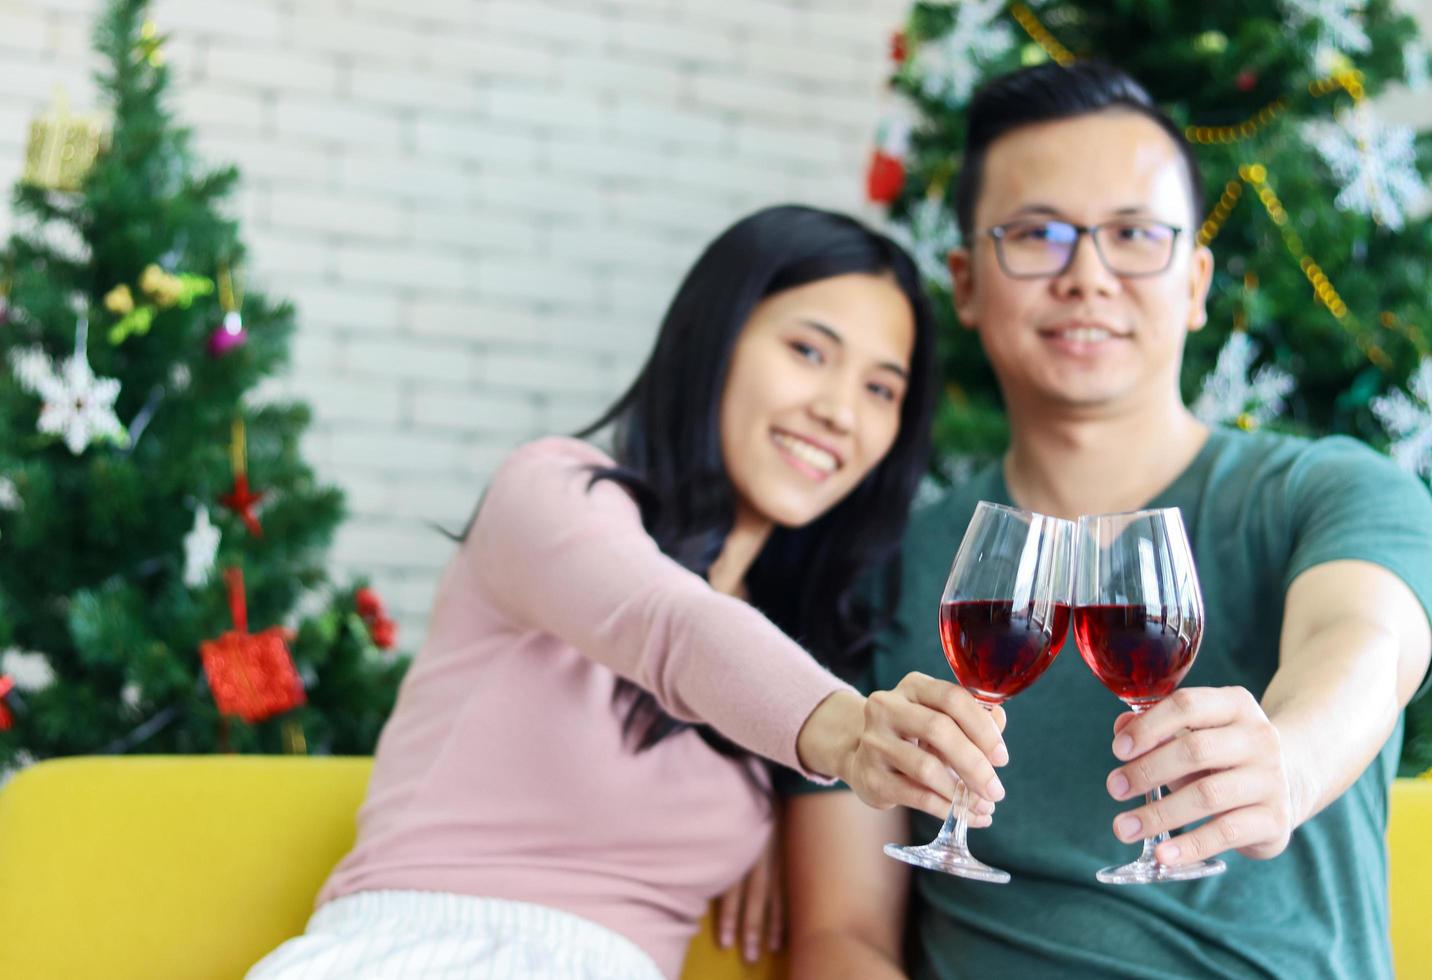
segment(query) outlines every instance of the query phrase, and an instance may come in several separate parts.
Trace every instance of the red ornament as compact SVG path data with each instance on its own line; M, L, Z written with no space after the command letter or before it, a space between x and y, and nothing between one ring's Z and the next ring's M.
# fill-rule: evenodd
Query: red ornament
M396 644L396 623L387 617L383 604L377 594L372 589L365 587L357 590L355 594L355 603L357 611L367 627L372 641L381 649L390 649Z
M370 624L370 634L376 646L385 650L392 649L396 643L396 624L393 620L386 618L381 618Z
M906 59L907 55L907 40L904 31L896 31L891 35L890 50L890 55L893 62L897 65L902 65Z
M272 627L257 634L249 634L242 571L236 567L225 571L234 628L215 640L205 641L200 644L201 658L211 691L221 713L235 715L250 723L255 723L304 704L306 694L286 644L290 632L280 627Z
M15 686L15 680L8 675L0 675L0 731L6 731L12 728L14 721L14 715L6 703L6 699Z
M867 175L867 194L869 201L888 204L896 199L905 182L905 169L903 160L877 149L873 152Z
M1259 81L1259 77L1257 73L1249 68L1241 71L1236 75L1235 82L1237 88L1243 92L1248 92L1255 88Z
M355 593L355 603L359 615L365 619L381 616L384 610L380 599L371 588L364 587L359 589Z
M264 499L265 492L251 492L246 472L236 473L234 490L218 498L221 504L235 513L255 537L262 537L262 528L252 509Z

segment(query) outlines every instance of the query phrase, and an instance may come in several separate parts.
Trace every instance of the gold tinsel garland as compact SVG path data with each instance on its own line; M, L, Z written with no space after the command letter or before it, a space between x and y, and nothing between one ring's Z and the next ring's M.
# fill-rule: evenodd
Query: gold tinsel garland
M1011 6L1011 15L1030 38L1043 49L1050 58L1061 66L1067 66L1077 60L1076 55L1061 44L1043 24L1032 10L1024 4L1017 3Z

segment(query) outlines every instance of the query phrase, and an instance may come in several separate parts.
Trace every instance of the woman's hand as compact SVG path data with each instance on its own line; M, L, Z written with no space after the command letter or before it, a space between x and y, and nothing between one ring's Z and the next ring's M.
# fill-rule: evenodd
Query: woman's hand
M797 752L806 768L842 779L866 804L883 810L899 804L944 819L963 780L975 795L970 815L972 827L987 825L995 804L1005 793L994 769L1010 761L1001 733L1006 719L1000 707L987 712L963 687L912 671L891 691L878 691L863 699L849 691L837 692L816 708L798 736Z
M717 915L716 930L718 943L723 949L732 946L739 935L745 960L754 964L761 956L763 935L770 951L780 950L784 940L784 896L782 887L779 836L774 830L767 844L747 874L717 899Z

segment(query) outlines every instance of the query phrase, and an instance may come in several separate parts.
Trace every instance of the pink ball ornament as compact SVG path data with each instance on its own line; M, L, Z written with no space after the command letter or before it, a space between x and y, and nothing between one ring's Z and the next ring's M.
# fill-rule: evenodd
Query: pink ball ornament
M217 358L225 355L234 349L246 343L247 337L240 314L236 311L229 311L225 315L222 325L216 328L208 339L207 348L209 354Z

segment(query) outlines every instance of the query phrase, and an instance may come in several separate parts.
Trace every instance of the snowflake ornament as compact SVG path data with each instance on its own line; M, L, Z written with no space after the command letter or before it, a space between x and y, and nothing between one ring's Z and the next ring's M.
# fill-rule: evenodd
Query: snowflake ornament
M957 222L942 197L930 196L922 199L912 207L906 223L891 228L891 236L910 251L914 257L922 277L946 289L950 288L952 284L947 258L950 251L960 246L961 240Z
M48 658L42 653L34 651L23 651L17 648L10 648L0 653L0 674L8 675L13 678L17 690L28 693L40 691L52 685L56 679L56 674Z
M74 353L57 367L44 353L34 348L18 352L12 359L13 372L21 386L41 397L43 404L37 427L41 433L61 436L73 454L80 455L91 443L108 441L119 445L127 444L128 436L112 409L120 391L120 383L116 379L95 377L81 346Z
M967 100L981 76L980 62L1003 55L1015 45L1009 24L995 22L1003 13L1005 0L962 0L956 6L955 23L947 34L923 43L917 53L912 68L926 96L957 104Z
M212 524L206 507L200 506L196 509L194 525L184 539L185 562L183 580L187 587L196 588L208 581L212 573L221 537L220 529Z
M38 347L14 350L11 355L12 374L23 389L32 393L37 392L44 380L53 374L52 362Z
M1219 353L1215 369L1205 377L1202 389L1193 407L1194 414L1207 424L1233 423L1244 429L1255 428L1272 420L1281 413L1287 397L1295 386L1294 379L1286 372L1272 365L1264 365L1249 377L1249 371L1257 352L1253 341L1244 331L1234 331Z
M1365 53L1371 49L1371 43L1361 21L1365 4L1356 0L1283 0L1290 26L1296 29L1310 23L1316 24L1318 31L1318 51L1324 51L1329 48L1348 53Z
M1389 447L1390 454L1401 467L1432 480L1432 357L1424 357L1407 385L1412 397L1400 390L1372 399L1370 405L1373 412L1393 440Z
M1342 186L1334 202L1338 208L1371 216L1374 220L1392 230L1402 229L1406 215L1419 207L1427 194L1426 184L1418 170L1414 131L1409 127L1382 123L1364 103L1354 109L1339 111L1337 124L1321 121L1304 124L1305 139L1317 150Z

